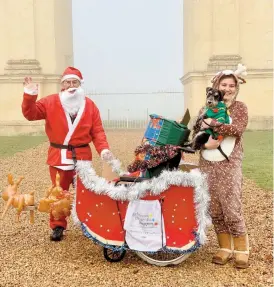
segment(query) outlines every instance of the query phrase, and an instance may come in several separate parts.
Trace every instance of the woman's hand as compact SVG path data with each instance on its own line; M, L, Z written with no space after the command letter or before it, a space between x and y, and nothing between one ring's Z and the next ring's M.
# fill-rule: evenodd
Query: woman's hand
M210 136L207 142L204 146L206 147L204 148L209 150L213 149L217 149L219 147L220 143L220 141L218 139L216 140L211 137L213 136Z
M212 119L211 118L207 118L207 119L202 120L201 127L202 130L207 129L210 127Z

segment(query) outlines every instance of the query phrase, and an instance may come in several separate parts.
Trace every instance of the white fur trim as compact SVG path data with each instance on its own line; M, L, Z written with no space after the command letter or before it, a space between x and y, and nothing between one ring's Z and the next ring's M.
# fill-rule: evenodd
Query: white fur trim
M100 195L106 195L114 200L129 201L140 199L146 195L149 189L151 195L158 195L168 189L171 185L193 187L194 189L194 193L195 213L198 226L197 232L199 237L200 243L204 244L206 240L206 227L211 224L211 221L208 212L209 203L210 199L208 191L206 176L198 170L193 170L188 173L180 171L163 171L160 176L140 183L137 183L127 186L123 184L116 186L113 182L109 182L103 178L97 176L95 170L94 170L90 161L77 161L76 168L76 172L86 189Z
M248 256L249 252L250 251L242 251L234 250L234 253L243 254L247 254Z
M77 225L75 226L80 227L81 225L81 223L78 217L76 210L77 194L77 176L75 173L73 184L74 182L74 188L75 192L73 201L72 206L71 214L73 221L74 225Z
M201 154L204 159L208 161L222 161L227 159L221 154L221 153L218 149L214 149L208 150L210 149L205 149L201 151ZM229 157L233 150L235 145L236 137L232 137L228 136L229 137L225 137L221 143L220 146L225 154Z
M204 149L206 150L202 150L201 154L204 159L210 161L222 161L227 159L222 155L218 149L210 150ZM236 138L232 137L225 137L223 141L222 141L220 145L225 154L229 157L233 150L235 145ZM232 119L229 115L229 123L231 124L233 120Z
M74 165L64 165L62 166L53 166L56 168L63 170L73 170L74 169Z
M32 90L33 89L27 89L25 86L24 88L24 93L26 93L26 94L35 96L38 95L38 88L36 88Z
M70 75L66 75L62 77L61 82L61 83L67 79L72 78L79 80L82 85L84 82L85 81L76 75L74 74L68 74Z
M225 248L220 248L217 250L224 251L229 253L233 253L233 250Z
M72 135L78 125L84 111L86 103L86 100L84 100L82 105L79 110L75 119L73 123L71 121L70 115L64 110L67 120L69 130L63 143L63 145L68 145ZM64 164L68 164L73 165L74 163L72 159L68 159L67 156L67 149L61 149L61 163ZM59 94L59 98L61 95L62 94Z
M234 73L234 71L230 70L224 70L223 69L222 74L227 75L233 75Z

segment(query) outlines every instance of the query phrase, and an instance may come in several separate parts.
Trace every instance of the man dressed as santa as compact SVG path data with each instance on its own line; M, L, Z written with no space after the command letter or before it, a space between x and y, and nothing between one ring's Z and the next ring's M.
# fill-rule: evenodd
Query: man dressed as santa
M106 136L102 124L99 111L97 107L93 101L85 96L83 88L81 86L83 79L81 72L77 69L73 67L68 67L64 72L61 81L61 92L58 94L54 94L44 97L37 101L38 93L38 85L32 82L31 77L26 77L24 81L24 92L22 106L22 111L25 118L30 121L40 120L45 119L45 130L50 143L47 162L52 182L54 186L57 170L60 174L61 186L64 190L69 190L69 186L73 183L75 163L77 159L82 160L92 160L92 152L89 143L93 142L96 149L100 156L104 159L114 157L110 151ZM51 213L50 218L50 226L53 231L50 238L54 241L60 241L63 237L63 232L67 226L67 222L65 217L55 220Z

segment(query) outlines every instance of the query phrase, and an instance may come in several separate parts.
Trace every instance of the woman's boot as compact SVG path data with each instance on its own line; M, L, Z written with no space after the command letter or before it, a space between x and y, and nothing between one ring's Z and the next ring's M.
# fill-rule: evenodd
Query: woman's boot
M249 266L248 262L249 256L249 244L248 235L246 234L247 235L237 237L233 237L234 246L235 250L234 249L235 257L235 267L245 269L243 268L247 268Z
M232 257L233 249L233 243L231 234L227 233L218 233L217 236L220 248L219 249L215 255L213 256L212 261L214 263L222 265L226 264Z

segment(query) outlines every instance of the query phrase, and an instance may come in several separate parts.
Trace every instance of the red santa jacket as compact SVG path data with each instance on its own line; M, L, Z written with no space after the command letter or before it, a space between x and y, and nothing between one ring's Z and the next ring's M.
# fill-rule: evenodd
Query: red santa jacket
M80 108L73 124L68 113L65 112L61 104L59 94L54 94L43 98L36 102L38 96L35 96L24 93L22 105L22 111L25 118L30 121L45 119L45 130L50 142L63 145L68 145L77 146L85 144L93 143L98 153L101 154L102 150L109 149L109 147L103 127L98 108L93 101L88 98L84 101L84 103ZM71 150L55 148L51 146L49 146L47 164L54 166L59 166L72 165L73 163ZM75 150L77 160L92 160L92 153L89 145L88 147L76 148Z

